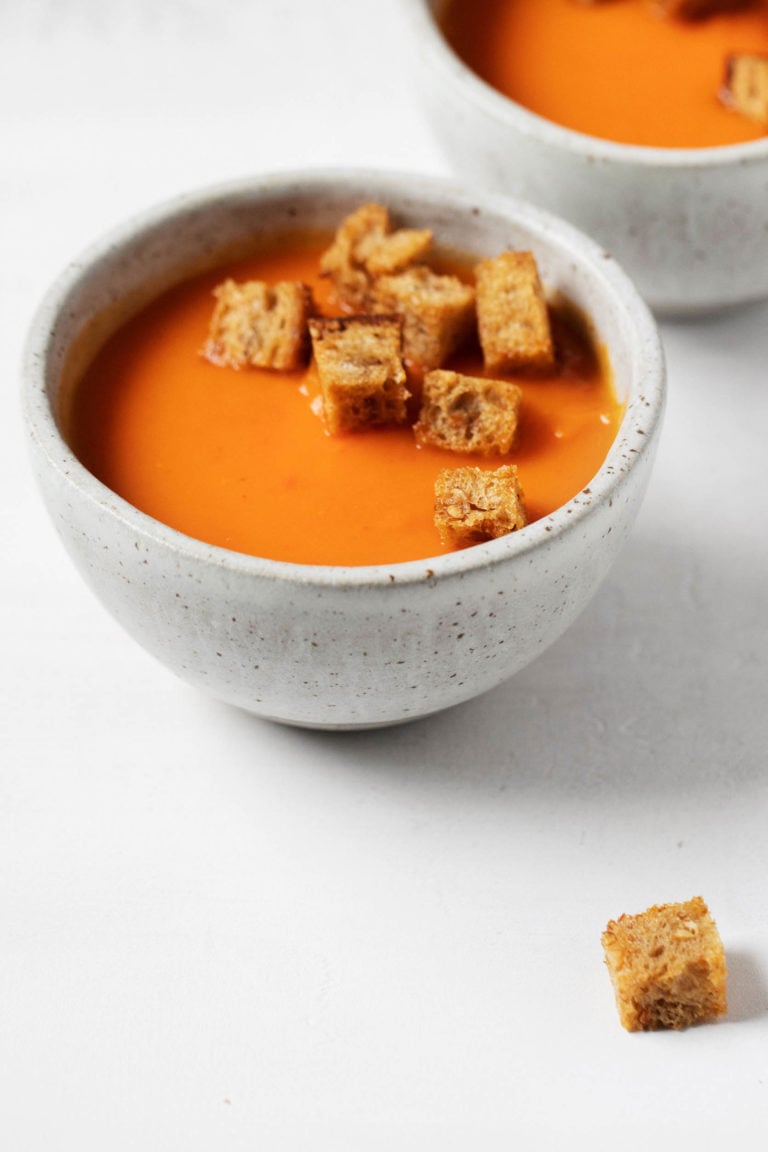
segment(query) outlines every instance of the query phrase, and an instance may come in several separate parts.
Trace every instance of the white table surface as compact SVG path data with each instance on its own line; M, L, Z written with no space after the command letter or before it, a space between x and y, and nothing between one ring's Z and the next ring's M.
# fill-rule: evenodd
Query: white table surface
M562 640L505 686L454 711L403 728L364 734L319 734L275 726L216 703L178 682L120 631L79 580L45 515L30 475L17 395L22 342L32 311L53 275L95 237L127 215L184 190L253 172L334 164L449 172L414 96L406 21L396 0L6 0L0 9L0 172L2 621L0 807L0 1145L9 1152L233 1152L246 1149L381 1150L564 1148L590 1137L593 1148L704 1147L764 1148L768 1122L768 379L768 305L710 320L662 324L669 364L669 409L657 466L640 518L619 563L585 614ZM725 1021L679 1033L627 1035L619 1026L599 939L608 918L701 893L717 918L729 959L730 1012Z

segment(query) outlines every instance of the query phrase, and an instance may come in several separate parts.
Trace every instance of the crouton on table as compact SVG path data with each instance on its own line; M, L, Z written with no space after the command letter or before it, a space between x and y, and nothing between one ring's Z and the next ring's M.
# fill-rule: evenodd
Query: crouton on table
M414 431L418 443L431 445L456 451L486 455L505 454L510 450L516 434L522 389L512 382L471 376L443 369L430 371L424 378L421 410Z
M207 340L202 350L205 357L217 366L268 368L285 371L297 369L306 361L309 346L308 318L313 310L312 291L303 283L284 281L271 286L261 281L237 282L228 278L214 290L216 301Z
M374 425L405 422L407 414L406 403L409 395L406 386L406 375L402 360L401 320L392 315L367 315L325 319L312 319L309 324L314 355L322 394L324 418L328 431L335 434Z
M523 495L518 479L516 465L504 465L490 472L473 466L442 470L435 481L435 523L444 546L459 548L500 537L524 527L527 521Z
M609 923L601 937L606 961L614 988L621 1024L629 1031L681 1028L726 1014L726 966L723 946L715 923L700 896L686 902L653 906L639 915L624 915Z

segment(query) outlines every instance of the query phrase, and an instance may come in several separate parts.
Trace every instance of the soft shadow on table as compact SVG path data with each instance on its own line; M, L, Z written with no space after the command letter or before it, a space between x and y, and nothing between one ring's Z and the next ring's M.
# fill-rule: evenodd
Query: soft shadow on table
M634 534L614 570L584 614L561 639L530 666L492 692L433 717L398 727L358 732L319 732L282 728L274 738L278 747L300 746L318 766L343 766L352 773L386 772L390 776L418 776L421 786L450 787L449 782L497 796L501 791L550 791L562 800L589 790L617 790L628 799L647 792L670 794L721 786L725 773L734 788L762 780L768 768L761 750L768 746L768 714L761 703L765 656L759 628L751 651L749 644L752 613L764 601L761 574L749 570L748 557L691 557L676 543L648 530ZM741 733L751 731L754 742L742 747ZM243 724L264 723L243 716Z
M728 987L728 1013L724 1023L735 1024L768 1016L768 993L763 974L755 957L747 952L729 949L727 955Z

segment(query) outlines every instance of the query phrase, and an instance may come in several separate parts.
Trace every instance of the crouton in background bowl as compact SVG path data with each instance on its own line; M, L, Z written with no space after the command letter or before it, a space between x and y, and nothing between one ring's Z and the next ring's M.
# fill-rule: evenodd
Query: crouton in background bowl
M330 171L259 178L187 195L133 220L99 242L63 274L43 301L29 337L24 376L25 414L35 469L46 505L65 547L96 596L128 633L180 678L224 701L269 719L316 728L361 728L388 725L434 713L491 689L524 667L560 636L588 603L618 555L638 511L651 471L664 404L665 372L657 330L647 307L615 261L574 228L523 202L465 191L439 180L402 174ZM67 395L111 333L165 290L288 228L332 230L362 203L386 204L399 227L433 230L445 247L485 259L509 249L532 251L548 298L567 298L586 318L610 362L616 394L623 407L617 434L601 467L577 496L524 528L471 546L408 562L343 567L272 560L205 543L146 515L105 485L81 463L64 436Z
M591 236L619 260L655 313L667 316L702 314L768 297L768 56L726 56L712 68L703 97L736 122L741 116L759 136L746 142L707 147L653 146L619 142L566 127L530 110L481 78L450 45L440 26L450 0L403 0L413 30L414 74L429 119L447 159L460 175L486 188L525 198L570 221ZM612 4L568 4L568 20L608 22L629 12L660 25L665 18L679 35L681 28L700 38L718 21L717 2L640 4L620 0ZM598 77L607 96L622 100L632 81ZM647 60L645 67L648 77L661 77L675 65ZM666 104L661 84L657 103L662 114L673 124L678 110ZM725 12L725 19L742 19L748 4L724 4L740 11L734 16ZM754 19L765 18L764 0L756 0ZM475 18L474 5L467 3L469 16ZM567 52L568 31L560 37Z

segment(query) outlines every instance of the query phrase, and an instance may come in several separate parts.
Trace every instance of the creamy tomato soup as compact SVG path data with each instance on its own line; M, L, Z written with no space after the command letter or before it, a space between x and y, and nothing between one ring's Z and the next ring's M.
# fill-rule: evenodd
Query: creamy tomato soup
M727 145L764 137L766 128L726 106L719 96L725 75L725 59L731 54L768 54L768 6L762 4L693 21L666 16L645 0L623 0L586 4L571 0L448 0L441 12L443 32L456 53L487 83L539 115L574 130L613 141L638 145L687 148Z
M291 236L271 250L185 282L162 296L122 327L103 346L71 395L67 417L67 438L85 466L115 492L152 517L203 542L262 557L305 564L363 565L423 559L444 553L433 519L435 477L442 468L472 464L487 468L516 463L531 521L550 513L590 483L614 439L623 410L614 393L608 364L589 336L587 325L565 305L552 307L552 322L558 357L557 369L546 375L513 377L523 390L518 437L508 457L480 458L417 445L410 425L378 428L330 437L318 412L319 389L313 368L284 372L215 366L201 354L213 308L213 288L225 279L300 280L311 286L321 313L339 314L327 281L317 276L318 261L329 237ZM469 346L447 366L483 376L479 347ZM418 394L418 374L411 370L409 388Z

